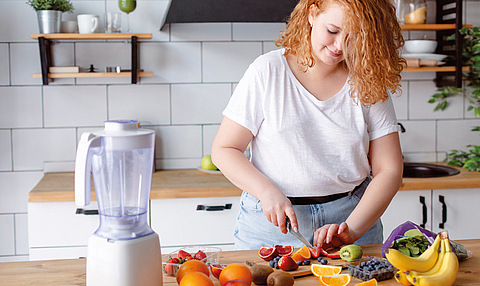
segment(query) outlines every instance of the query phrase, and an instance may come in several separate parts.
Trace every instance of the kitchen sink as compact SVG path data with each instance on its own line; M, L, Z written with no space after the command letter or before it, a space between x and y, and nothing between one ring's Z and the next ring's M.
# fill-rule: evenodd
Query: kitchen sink
M404 163L404 169L403 178L425 178L442 177L455 175L461 172L459 170L451 167L432 164L422 163Z

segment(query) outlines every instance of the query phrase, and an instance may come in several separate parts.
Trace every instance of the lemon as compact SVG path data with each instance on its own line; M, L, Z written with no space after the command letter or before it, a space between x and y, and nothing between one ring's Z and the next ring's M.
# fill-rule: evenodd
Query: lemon
M211 157L211 155L206 155L202 158L201 162L201 165L202 169L207 170L218 170L218 169L213 163Z

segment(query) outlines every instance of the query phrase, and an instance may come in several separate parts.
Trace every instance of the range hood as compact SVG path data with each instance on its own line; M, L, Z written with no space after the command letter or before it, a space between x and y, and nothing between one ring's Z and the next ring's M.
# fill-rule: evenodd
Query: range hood
M170 0L168 11L165 18L162 22L161 27L166 23L196 23L219 22L286 22L287 18L293 10L299 0Z

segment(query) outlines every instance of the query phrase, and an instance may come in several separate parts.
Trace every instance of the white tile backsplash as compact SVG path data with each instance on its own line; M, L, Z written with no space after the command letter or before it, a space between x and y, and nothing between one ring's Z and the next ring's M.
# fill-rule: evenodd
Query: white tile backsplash
M28 247L26 221L28 193L38 182L45 172L73 171L77 143L82 133L101 130L106 119L139 119L144 127L156 131L156 151L155 160L157 169L197 168L203 155L210 154L212 144L222 118L221 113L238 82L251 62L261 54L277 49L274 42L285 28L285 23L202 23L166 24L160 32L161 21L164 16L169 0L137 0L137 8L129 15L131 32L152 33L152 39L139 41L139 64L141 69L154 73L153 77L141 77L137 85L132 85L130 77L114 78L72 78L51 80L49 86L42 86L42 80L32 78L32 73L40 73L38 41L30 38L30 34L38 32L36 13L22 0L3 0L0 15L0 32L0 149L0 240L0 261L28 260ZM480 126L480 119L467 109L469 103L460 96L449 99L451 105L444 111L433 112L435 105L426 103L436 89L434 84L435 72L404 72L402 76L403 96L393 99L398 120L405 126L406 132L399 135L406 162L431 162L443 160L449 150L456 148L466 150L466 145L480 142L478 132L469 131L474 126ZM79 66L86 69L92 64L102 73L106 66L121 66L124 70L131 67L131 43L127 40L85 40L81 41L54 41L52 47L53 64L57 66ZM101 21L99 33L104 31L104 12L119 12L118 0L72 0L75 12L62 14L63 20L75 20L79 13L99 14ZM464 24L480 25L478 1L464 1ZM403 31L405 39L435 38L435 31ZM433 22L435 1L427 0L427 22ZM122 13L123 28L126 27L126 14Z
M107 98L105 86L44 86L44 114L45 127L65 127L88 126L95 126L102 125L107 118Z
M285 30L287 24L283 23L233 23L233 41L255 41L262 40L260 41L270 40L275 41L279 37L281 32Z
M0 214L26 213L27 211L28 193L33 189L43 176L43 172L24 172L0 172ZM2 229L1 234L4 228L0 227Z
M14 218L15 222L15 254L18 255L28 255L29 251L28 238L28 214L26 213L17 213L19 214L15 214Z
M140 121L142 125L149 125L170 124L170 89L168 85L145 85L134 86L136 85L120 85L108 86L108 120L133 119Z
M202 78L201 65L202 60L201 55L201 43L197 42L181 42L159 43L143 42L140 46L141 53L140 60L140 67L146 71L153 72L153 77L148 77L142 78L142 83L200 83Z
M47 128L45 129L17 129L13 130L13 165L14 171L42 170L44 162L51 161L74 161L76 152L75 128Z
M435 94L437 89L432 81L409 81L409 120L426 119L435 119L458 118L463 118L463 113L464 109L463 104L463 100L459 95L448 99L449 105L444 111L433 111L436 105L428 103L428 101L434 93Z
M258 42L207 42L203 44L203 56L202 60L203 66L202 70L203 74L203 82L238 82L243 75L248 66L251 64L254 59L261 55L262 51L262 43Z
M172 85L172 124L209 124L220 123L223 117L222 113L229 101L231 93L231 88L230 84L180 84L178 85Z
M232 23L176 23L170 25L171 35L170 39L172 42L183 41L230 41L232 38Z
M0 150L2 150L2 152L0 152L0 171L13 171L12 162L12 154L11 135L11 131L9 130L0 130Z
M0 214L0 229L3 231L0 231L0 255L15 255L15 250L14 227L14 214Z
M34 86L24 87L10 86L0 87L0 128L27 128L42 127L43 116L42 107L42 94L41 87Z
M9 45L7 44L1 43L0 46L0 86L3 85L8 85L10 81L10 64L8 55L9 49Z

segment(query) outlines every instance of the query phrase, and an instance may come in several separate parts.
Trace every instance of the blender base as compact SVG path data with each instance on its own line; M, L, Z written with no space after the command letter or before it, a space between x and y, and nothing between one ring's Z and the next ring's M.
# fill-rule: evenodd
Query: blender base
M132 286L136 285L149 286L159 286L163 285L163 276L160 245L158 234L153 233L143 237L127 240L111 240L94 235L89 238L87 253L87 262L86 281L87 286Z

